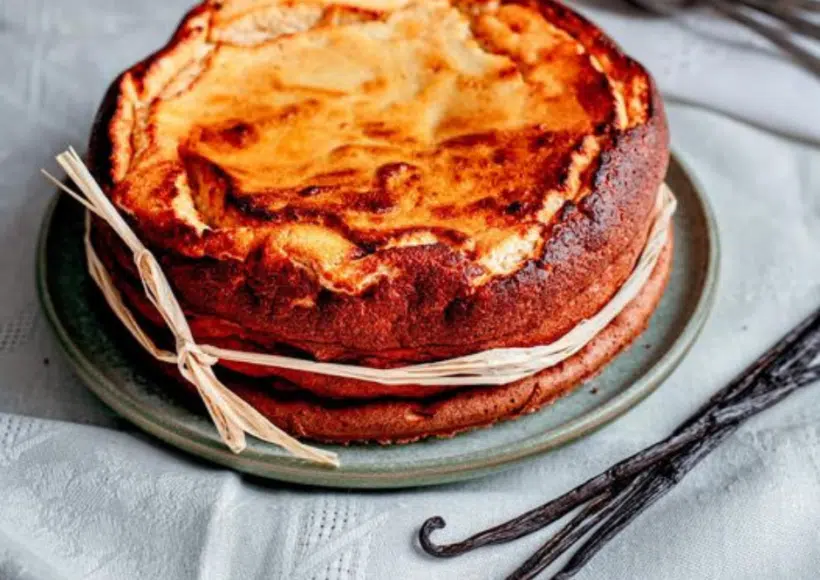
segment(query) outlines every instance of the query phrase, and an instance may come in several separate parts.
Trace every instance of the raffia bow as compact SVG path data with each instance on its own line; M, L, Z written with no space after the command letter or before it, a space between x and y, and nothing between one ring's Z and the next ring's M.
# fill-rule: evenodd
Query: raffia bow
M338 457L335 453L303 444L271 423L255 409L222 384L215 375L212 368L219 360L196 343L184 314L156 258L140 241L101 189L75 151L71 149L57 156L58 162L84 195L77 194L46 172L46 176L93 213L108 223L132 252L146 295L162 317L176 340L176 353L159 349L141 328L125 305L109 274L94 251L90 239L90 215L87 215L85 240L89 271L117 316L147 351L161 361L177 364L182 376L195 385L224 443L235 453L240 453L246 446L246 433L279 446L295 456L314 462L331 466L339 466Z

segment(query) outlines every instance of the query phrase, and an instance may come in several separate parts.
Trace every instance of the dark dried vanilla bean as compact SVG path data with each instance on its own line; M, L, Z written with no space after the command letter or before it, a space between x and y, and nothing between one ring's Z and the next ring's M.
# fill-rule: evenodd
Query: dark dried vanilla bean
M615 510L606 510L610 513L617 511L611 518L600 526L577 551L566 565L554 578L565 580L575 575L601 548L647 508L673 488L692 468L737 429L744 420L761 411L774 405L799 388L808 384L805 372L798 372L787 376L778 383L773 383L765 376L760 385L774 385L767 391L761 391L742 400L731 406L716 410L712 429L707 436L694 442L668 460L635 477L632 482L638 489L629 493L629 497L623 492L612 499L613 504L626 497ZM795 349L796 360L803 364L817 356L820 345L820 340L813 338L802 344L810 347ZM535 569L544 570L557 556L537 553L519 568L519 570ZM588 515L595 519L595 525L602 520L601 515L608 506L598 508ZM540 555L539 561L533 562L533 558ZM531 578L535 575L528 575L521 578ZM585 525L583 521L576 526ZM812 372L818 367L811 367Z
M817 365L805 370L801 373L797 374L795 380L802 386L809 384L816 381L820 380L820 365Z
M585 503L590 502L557 536L549 541L515 573L515 578L529 578L543 569L613 511L618 511L595 532L573 558L562 573L565 577L589 559L598 549L644 509L665 493L704 456L720 443L744 420L775 404L797 389L820 377L820 366L808 367L820 350L820 308L805 320L756 361L739 377L715 395L691 418L679 427L670 437L623 461L571 491L510 521L474 535L464 541L447 545L437 545L430 540L430 533L446 525L441 517L427 519L418 534L423 550L438 557L451 557L483 546L508 542L538 530L554 522ZM641 486L641 493L633 497L627 505L613 508L612 504L620 504L633 485ZM581 529L587 530L582 535L576 534Z
M708 438L697 442L688 450L680 455L668 466L664 468L658 467L636 478L643 486L637 500L623 506L623 511L614 515L611 519L595 531L577 551L563 569L554 576L553 580L567 580L576 574L601 548L647 508L673 488L696 464L724 441L740 425L733 425L720 430Z
M637 489L636 485L630 484L622 496L622 500L612 501L613 494L605 493L591 501L557 533L553 536L520 567L509 576L506 580L525 580L536 576L577 542L622 504L630 495L630 490L634 493Z
M716 413L716 427L707 437L695 442L688 448L682 451L663 465L637 477L636 480L653 481L658 483L646 483L645 495L640 503L622 506L623 512L615 516L592 534L554 579L567 579L574 575L598 550L644 510L674 487L691 469L730 435L748 418L776 404L793 392L811 382L806 379L806 374L820 379L820 367L810 367L811 373L800 372L787 376L769 390L738 402L735 406L723 409ZM820 349L820 340L815 338L805 344L812 344L811 348L801 350L800 362L804 364L817 356ZM659 473L652 473L661 469Z
M576 552L566 565L553 579L566 580L575 575L600 549L646 509L667 493L699 462L738 428L745 419L775 404L808 382L802 379L803 373L796 373L785 378L770 390L740 401L734 406L720 410L716 415L715 429L706 437L693 443L674 457L637 476L633 481L642 486L637 492L632 492L628 501L621 504L610 518L598 528ZM804 359L815 357L820 347L815 340L815 347L809 351L803 350ZM535 567L544 570L554 558L542 564L538 562ZM618 495L611 501L618 502Z
M460 542L447 545L437 545L431 542L430 535L433 531L445 527L444 519L438 516L430 518L424 522L419 534L420 543L426 552L439 557L453 557L483 546L509 542L539 530L561 518L588 500L601 494L618 481L631 477L681 449L706 432L707 426L705 422L684 433L660 442L621 462L569 492L504 523L479 533Z
M688 449L669 460L669 465L657 473L653 471L646 472L633 479L630 489L626 489L613 499L611 505L602 505L608 496L601 496L590 502L578 516L561 532L551 539L508 578L517 580L532 578L547 567L577 540L601 522L609 513L621 507L617 502L618 498L633 497L632 503L623 505L624 512L617 521L610 521L599 529L579 550L556 578L567 578L573 574L609 540L644 509L648 507L668 491L699 461L733 432L747 418L775 404L809 381L802 380L805 374L799 374L790 378L774 389L738 403L737 405L719 410L715 415L714 427L708 438L698 440ZM570 526L585 532L573 536L574 540L568 541L558 536ZM812 368L816 373L820 377L820 369Z
M775 404L804 384L792 379L772 391L763 393L754 398L743 401L734 406L718 411L708 437L697 440L667 461L663 461L653 469L640 474L633 479L630 487L613 498L610 505L601 505L601 501L592 500L582 512L586 519L574 523L577 528L587 530L575 539L579 539L617 509L623 510L621 514L602 525L579 550L556 578L569 578L608 541L643 511L672 488L688 471L739 427L745 419ZM565 542L560 552L551 547L549 552L542 548L521 566L511 578L519 579L532 578L547 567L572 544ZM620 497L630 503L616 503ZM552 538L544 547L553 543ZM608 496L601 496L599 500L603 500ZM530 574L520 574L530 570Z
M710 398L691 418L683 423L675 432L683 431L688 426L698 420L705 414L746 391L757 382L766 371L775 371L781 366L776 364L781 360L787 363L792 360L790 356L801 343L810 339L818 334L818 327L820 327L820 307L786 334L772 347L749 366L736 378Z

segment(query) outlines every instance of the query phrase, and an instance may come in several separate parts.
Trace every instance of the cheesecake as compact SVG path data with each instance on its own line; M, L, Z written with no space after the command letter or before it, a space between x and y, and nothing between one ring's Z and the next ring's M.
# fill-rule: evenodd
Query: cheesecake
M343 3L321 0L210 0L190 10L166 46L120 75L111 85L96 116L89 147L90 169L113 203L160 262L199 344L377 368L391 368L458 357L495 348L536 346L552 342L602 309L629 276L645 245L668 162L668 132L662 101L651 77L597 27L562 4L548 0L353 0ZM671 265L672 233L643 290L615 320L574 357L530 377L505 385L392 385L221 360L217 368L224 382L279 426L298 436L325 441L406 442L433 435L445 436L537 410L591 378L643 331L662 295ZM165 334L163 320L144 295L130 252L103 221L92 221L92 244L130 308L160 342Z

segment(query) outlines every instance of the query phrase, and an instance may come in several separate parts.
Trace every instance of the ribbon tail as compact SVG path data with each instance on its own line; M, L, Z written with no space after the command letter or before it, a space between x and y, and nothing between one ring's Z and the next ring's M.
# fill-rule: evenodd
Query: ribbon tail
M232 391L221 385L225 390L225 396L229 401L237 415L241 416L244 422L243 428L255 437L282 447L295 456L326 465L336 467L340 465L338 454L305 444L289 435L269 421L257 410Z
M259 412L220 382L211 368L191 357L187 360L191 375L189 378L197 387L222 435L220 424L224 425L226 433L230 438L222 437L234 453L240 453L246 446L244 434L248 433L257 438L281 447L296 457L336 468L340 465L337 454L304 444L274 425ZM211 412L211 403L215 412ZM237 450L231 443L237 444Z
M239 454L247 447L245 431L241 425L242 421L234 412L232 406L228 405L223 394L215 383L221 385L213 374L208 372L196 362L189 359L189 373L184 373L186 378L195 386L202 399L211 418L219 433L222 440L234 454ZM214 376L212 381L209 375Z

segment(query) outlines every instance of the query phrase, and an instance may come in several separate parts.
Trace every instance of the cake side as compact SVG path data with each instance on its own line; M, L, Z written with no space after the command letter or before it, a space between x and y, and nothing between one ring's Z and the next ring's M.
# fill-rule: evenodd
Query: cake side
M386 387L400 392L368 400L358 398L342 400L319 396L279 378L253 381L239 375L223 376L224 383L274 423L295 436L324 442L346 444L355 442L406 443L430 437L448 437L538 411L597 375L612 359L629 346L644 331L664 292L672 267L673 234L670 229L669 240L645 286L620 314L579 352L561 363L522 380L507 385L470 387L456 389L417 387L415 397L404 396L401 391L407 387ZM192 390L190 383L181 379L174 365L156 363L165 372L176 377L185 388Z

